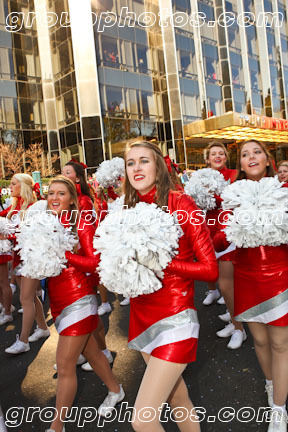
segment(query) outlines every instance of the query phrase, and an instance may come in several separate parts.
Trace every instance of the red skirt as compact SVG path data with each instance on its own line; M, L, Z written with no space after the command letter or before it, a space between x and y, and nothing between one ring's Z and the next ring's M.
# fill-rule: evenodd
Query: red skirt
M282 245L276 247L266 246L262 246L255 248L242 248L236 250L234 262L234 306L235 320L246 322L256 322L278 326L288 326L288 245Z
M194 305L194 293L193 282L187 290L187 284L184 288L180 278L172 277L173 288L169 283L169 277L165 286L157 292L151 294L139 296L130 300L129 347L138 351L144 352L160 359L175 363L188 363L196 360L197 347L198 343L199 325L196 311ZM178 278L179 284L176 283Z
M69 336L75 336L89 334L98 327L97 303L96 296L94 292L89 278L85 274L80 272L73 267L70 267L63 270L61 274L57 277L49 278L48 283L48 290L50 301L51 312L54 320L56 329L60 335Z
M10 255L3 255L5 254L1 255L0 253L0 265L5 264L9 263L8 262L12 260L12 256Z

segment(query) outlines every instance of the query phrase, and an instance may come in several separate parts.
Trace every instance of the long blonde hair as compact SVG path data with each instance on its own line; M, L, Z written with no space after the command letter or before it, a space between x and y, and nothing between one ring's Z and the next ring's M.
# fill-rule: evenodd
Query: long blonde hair
M157 145L148 141L137 141L127 146L124 155L125 164L126 162L127 154L129 150L135 147L143 147L152 150L155 159L156 167L156 178L155 182L156 190L156 204L161 208L168 205L168 197L169 191L174 189L174 187L166 164L163 155L161 151ZM132 187L130 183L127 175L127 171L125 170L124 190L125 198L125 204L128 208L133 207L140 201L136 190Z
M33 179L30 175L22 173L18 173L13 175L14 178L18 181L19 181L21 186L20 193L21 200L22 202L20 210L21 214L21 219L23 219L26 211L29 205L32 204L37 201L36 193L33 191L34 183ZM17 205L17 201L18 201L17 197L13 197L12 200L12 204L11 209L9 213L8 218L11 219L13 212L14 211Z
M71 217L70 223L72 230L72 232L77 233L78 211L78 197L76 188L74 182L72 181L68 178L62 175L58 175L50 181L49 185L48 192L52 184L56 183L60 183L66 186L73 202L74 203L70 205Z

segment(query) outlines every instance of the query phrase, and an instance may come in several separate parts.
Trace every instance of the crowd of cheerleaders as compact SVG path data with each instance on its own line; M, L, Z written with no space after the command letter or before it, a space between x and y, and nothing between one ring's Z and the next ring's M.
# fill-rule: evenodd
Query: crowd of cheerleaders
M183 234L179 241L179 252L165 270L161 290L130 299L129 347L141 352L147 367L135 402L136 416L132 423L133 430L154 432L164 430L157 418L148 423L141 416L141 409L147 406L157 409L167 400L172 408L193 409L182 374L188 363L196 360L199 326L194 301L194 280L209 282L209 291L203 303L208 305L219 299L220 294L215 284L217 280L228 312L220 317L229 324L217 334L221 337L231 337L228 347L234 349L239 348L246 337L242 322L246 322L253 337L257 357L266 379L265 389L268 395L268 403L278 415L272 417L268 431L287 432L287 419L286 404L288 388L288 245L234 248L228 243L218 219L221 208L221 198L216 196L217 208L207 212L206 219L215 223L195 225L186 222L182 226ZM106 346L104 328L98 313L94 287L101 286L95 269L99 266L99 255L94 255L93 238L96 228L107 207L107 198L102 190L93 191L86 182L85 169L79 162L69 161L62 171L62 175L51 180L46 205L57 214L62 224L69 227L69 212L95 209L98 215L94 225L77 222L79 243L74 249L74 253L66 252L67 266L59 276L48 278L48 289L51 311L59 336L56 358L58 377L56 397L56 408L60 414L62 407L71 407L76 393L77 385L75 366L84 358L108 388L108 395L97 411L100 416L110 415L113 407L125 397L122 386L118 382L109 365L114 360ZM125 175L123 190L128 208L142 202L149 204L155 203L160 207L167 206L171 214L183 209L189 214L197 210L194 200L185 194L177 173L177 167L152 143L141 141L132 144L124 151ZM23 309L22 332L14 344L5 350L9 355L29 351L29 343L49 335L43 312L42 304L38 297L39 281L19 276L20 255L14 251L12 255L0 255L0 299L2 306L1 325L12 321L12 294L8 276L8 263L12 261L13 274L20 289L20 299ZM263 177L275 177L275 164L265 145L256 141L247 141L241 145L238 161L238 171L227 168L228 154L225 146L216 142L210 144L205 151L207 166L221 173L225 179L234 182L240 179L248 179L259 182ZM32 178L26 174L15 174L10 182L12 205L0 213L1 217L10 218L27 210L36 200ZM200 424L193 418L184 419L177 423L180 431L200 432ZM284 187L288 187L288 164L284 161L279 168L279 179ZM64 431L63 418L56 417L48 431ZM118 196L110 187L109 194L114 201ZM36 331L29 336L35 319L37 323ZM215 250L222 254L216 261ZM8 239L16 243L15 236ZM1 235L0 240L8 238Z

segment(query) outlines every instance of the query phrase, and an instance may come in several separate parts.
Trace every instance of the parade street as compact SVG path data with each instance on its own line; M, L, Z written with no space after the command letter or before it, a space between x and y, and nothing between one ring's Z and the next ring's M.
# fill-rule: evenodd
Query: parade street
M198 349L197 362L189 365L184 373L184 378L188 386L191 399L196 407L200 407L201 432L244 432L249 431L262 432L267 431L268 424L261 420L262 415L259 409L268 405L265 390L265 381L257 361L250 334L241 348L233 351L226 348L229 339L221 339L216 336L215 332L225 326L216 315L226 312L224 305L203 306L202 302L206 289L206 283L196 283L196 302L201 329ZM9 410L7 419L13 427L9 427L8 431L23 432L37 431L41 432L49 428L50 422L44 423L46 411L39 411L46 407L55 407L55 398L57 375L53 368L58 336L50 316L48 298L45 302L46 317L51 333L51 337L30 344L31 350L27 353L16 355L5 354L4 349L14 341L16 333L20 333L22 316L14 312L14 321L0 328L0 399L2 408L5 413ZM117 406L117 416L106 422L96 416L96 409L107 395L107 389L93 372L85 372L78 366L78 391L73 406L77 408L72 412L71 421L65 425L66 432L87 431L128 432L133 430L128 420L128 411L126 407L132 407L145 369L144 363L139 353L128 349L127 340L129 317L129 306L121 307L117 298L110 293L110 301L113 307L112 314L102 316L107 332L107 344L114 357L113 371L125 390L126 396L121 407ZM179 430L171 419L168 405L163 412L164 419L163 426L166 431L173 432ZM20 306L17 293L13 302L17 310ZM14 406L14 413L9 409Z

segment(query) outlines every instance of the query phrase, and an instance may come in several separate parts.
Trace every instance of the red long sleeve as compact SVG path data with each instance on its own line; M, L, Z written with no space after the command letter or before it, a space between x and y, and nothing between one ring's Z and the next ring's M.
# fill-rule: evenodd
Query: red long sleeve
M100 255L95 256L93 246L93 239L95 231L95 225L86 225L84 220L80 220L78 227L78 233L79 241L80 245L79 254L75 254L70 252L66 252L66 257L68 260L69 265L74 267L83 272L95 273L99 263L100 259Z
M183 194L183 198L179 200L178 209L186 212L189 216L188 220L182 226L185 238L186 248L192 248L196 262L191 260L185 260L175 257L165 270L169 274L174 274L181 277L212 282L216 281L218 277L218 266L208 229L205 223L199 224L195 223L200 211L196 206L193 200ZM182 255L185 254L185 246L181 245L181 238L180 241L179 248ZM198 214L194 214L196 210Z

